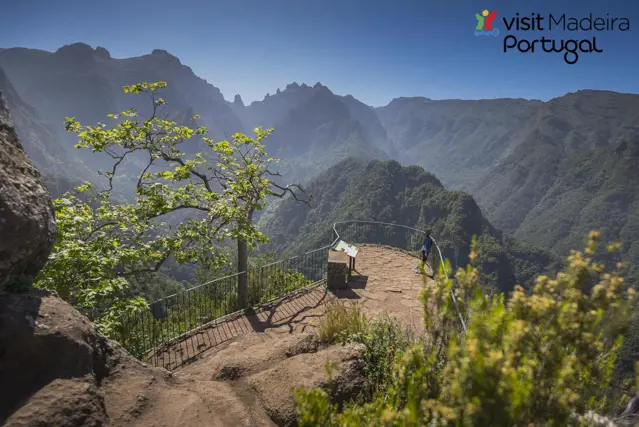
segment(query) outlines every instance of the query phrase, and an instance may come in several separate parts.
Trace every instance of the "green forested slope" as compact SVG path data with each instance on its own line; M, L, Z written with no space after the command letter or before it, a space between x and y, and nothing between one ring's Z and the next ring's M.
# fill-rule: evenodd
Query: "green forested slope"
M434 101L421 98L399 99L376 110L393 141L406 156L400 160L423 165L437 174L446 185L468 191L477 201L488 219L497 227L523 240L565 256L571 248L582 248L586 234L593 229L601 229L603 241L620 240L623 256L635 266L639 265L639 227L637 214L639 186L639 95L603 91L583 90L545 102L524 100ZM630 275L637 278L637 267Z
M368 162L351 157L339 163L322 174L309 185L308 191L314 197L310 208L293 200L285 200L277 208L262 219L262 229L271 239L270 246L284 252L295 253L327 245L332 239L332 227L334 222L345 220L366 220L396 223L423 229L430 227L446 257L453 258L457 247L459 264L466 264L471 237L477 235L482 270L488 280L503 290L510 290L516 282L528 284L533 275L542 272L556 260L550 253L519 242L502 234L487 221L471 196L464 192L446 190L436 177L417 166L403 167L395 161L376 161Z

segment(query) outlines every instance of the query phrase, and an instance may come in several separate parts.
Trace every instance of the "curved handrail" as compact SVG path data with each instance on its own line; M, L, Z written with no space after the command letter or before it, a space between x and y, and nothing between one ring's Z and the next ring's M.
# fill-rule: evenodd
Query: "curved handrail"
M347 220L345 221L339 221L334 223L333 228L334 233L336 237L331 244L331 246L335 245L341 238L337 230L337 224L356 223L361 223L376 224L390 226L401 227L410 230L422 233L426 231L419 229L400 224L390 223L377 221L359 220ZM463 329L465 332L467 328L466 323L459 309L457 300L453 290L451 290L451 295L454 305L459 317ZM435 246L438 252L440 261L443 263L443 257L440 249L435 240L436 239L432 239ZM449 277L447 272L443 267L442 270L449 281Z
M465 332L467 328L466 324L460 311L458 305L456 297L453 290L451 288L451 296L457 312L464 331ZM439 254L440 260L444 260L443 259L439 246L434 242L437 250ZM448 274L444 268L442 269L444 273L446 276L447 280L449 280Z

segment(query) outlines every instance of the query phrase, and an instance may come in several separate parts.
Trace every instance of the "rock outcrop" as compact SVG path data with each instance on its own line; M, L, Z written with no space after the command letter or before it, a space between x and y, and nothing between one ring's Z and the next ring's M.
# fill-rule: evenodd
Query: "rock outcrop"
M116 343L108 340L97 332L90 321L67 303L45 291L34 291L24 294L7 294L0 296L0 389L4 391L0 403L0 426L62 426L79 425L86 426L125 425L136 417L141 405L152 396L178 393L169 383L171 376L166 370L147 367L132 357Z
M106 361L109 349L107 340L97 334L88 320L65 302L44 292L32 292L28 294L9 294L0 296L0 388L5 391L10 390L0 401L0 425L102 425L106 417L103 400L95 389L108 370Z
M355 397L364 387L362 348L354 345L323 347L315 334L294 334L272 337L264 333L253 333L241 336L201 360L179 369L174 375L163 369L149 367L129 355L120 345L101 336L87 319L67 303L44 291L25 294L8 294L0 296L0 390L11 390L0 401L0 425L7 427L30 426L126 426L130 425L161 426L202 425L211 426L295 426L294 388L320 386L328 391L336 403ZM334 367L332 381L328 378L325 368L327 361Z
M24 151L15 131L4 97L0 94L0 237L0 293L8 287L28 285L46 262L55 238L54 215L50 197L41 179L40 173L33 165Z
M185 381L206 380L211 384L229 384L234 395L239 396L252 407L252 412L278 426L296 426L296 411L294 397L295 389L320 387L329 393L333 402L339 404L356 397L365 387L363 352L366 348L360 344L326 346L321 344L317 335L313 333L296 333L273 337L263 333L249 333L198 361L179 370L175 377ZM326 368L327 364L331 367L329 373Z
M302 354L289 358L269 369L253 375L248 378L248 384L255 392L261 405L272 420L279 426L284 426L288 427L296 425L296 410L294 396L295 390L302 388L312 388L319 387L326 390L334 403L340 404L356 397L363 391L366 384L364 378L364 365L362 357L364 346L360 344L352 344L347 346L333 346L318 352ZM328 373L324 366L330 366Z
M240 95L238 94L236 94L233 102L236 106L243 108L245 107L245 105Z

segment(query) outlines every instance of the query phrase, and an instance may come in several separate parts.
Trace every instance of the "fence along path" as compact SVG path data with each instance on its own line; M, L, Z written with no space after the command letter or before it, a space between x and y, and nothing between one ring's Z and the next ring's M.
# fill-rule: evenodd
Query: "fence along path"
M123 319L123 327L118 334L118 341L135 356L153 365L174 369L208 349L246 332L272 330L282 327L290 330L306 327L306 323L292 321L302 314L310 319L321 316L320 307L334 296L326 292L325 282L328 250L339 238L350 243L390 246L416 255L424 241L424 231L402 225L367 221L345 221L335 223L333 229L335 239L331 244L298 256L211 281L157 301L149 305L149 310ZM248 274L250 304L254 309L241 310L237 305L237 281L240 274ZM432 264L434 270L441 261L441 253L436 243ZM383 267L389 270L397 267L388 265ZM403 265L402 268L412 270L412 266ZM349 288L357 287L358 283L353 283ZM422 277L412 273L416 279ZM363 280L356 275L355 280Z

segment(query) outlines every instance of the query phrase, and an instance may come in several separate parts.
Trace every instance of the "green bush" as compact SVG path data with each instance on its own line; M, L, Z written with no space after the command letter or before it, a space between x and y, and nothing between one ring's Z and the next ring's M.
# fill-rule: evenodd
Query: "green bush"
M481 292L478 270L473 266L477 256L474 243L470 256L471 265L457 270L454 281L442 273L450 267L447 262L439 271L437 284L427 283L423 295L427 338L397 355L387 385L367 403L349 405L340 413L322 390L308 390L297 393L298 419L300 426L332 425L349 426L570 426L585 425L581 417L590 411L601 412L607 408L606 398L622 334L627 326L635 290L625 287L619 266L614 272L603 272L603 265L592 262L599 234L592 231L584 254L573 250L564 269L554 277L538 276L530 293L518 286L507 301L503 294L488 298ZM467 329L460 332L460 315L466 319ZM449 297L454 282L457 304ZM611 245L608 249L613 252L617 246Z
M349 335L342 334L342 342L358 342L367 346L364 355L364 370L368 387L365 397L369 397L379 393L383 393L392 378L393 367L396 357L412 345L416 343L416 339L403 329L398 321L387 315L383 315L379 318L368 322L365 331Z

